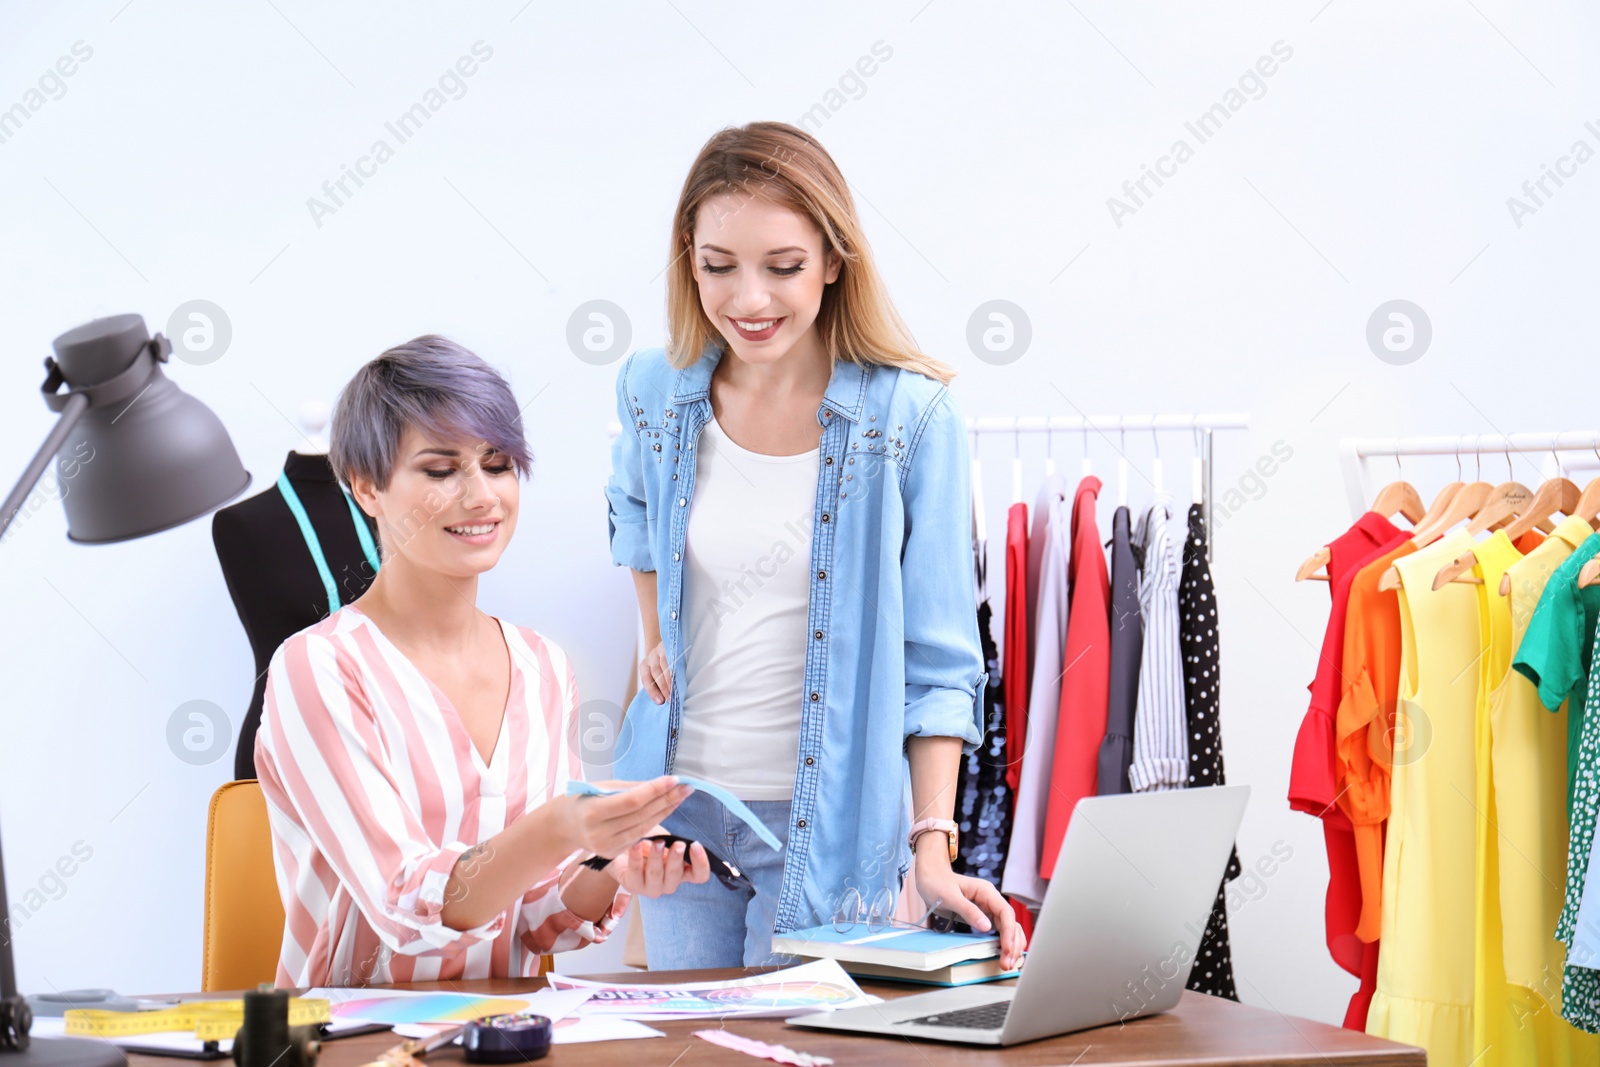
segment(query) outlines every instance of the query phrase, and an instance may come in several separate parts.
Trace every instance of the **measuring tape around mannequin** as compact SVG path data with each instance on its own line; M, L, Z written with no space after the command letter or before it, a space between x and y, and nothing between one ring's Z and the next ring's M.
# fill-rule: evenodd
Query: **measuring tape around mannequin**
M330 613L338 611L341 605L338 588L322 549L319 538L298 495L291 485L286 472L280 471L277 481L277 487L294 517L302 533L328 597ZM351 513L363 552L375 576L380 566L380 558L365 519L352 498L341 489Z

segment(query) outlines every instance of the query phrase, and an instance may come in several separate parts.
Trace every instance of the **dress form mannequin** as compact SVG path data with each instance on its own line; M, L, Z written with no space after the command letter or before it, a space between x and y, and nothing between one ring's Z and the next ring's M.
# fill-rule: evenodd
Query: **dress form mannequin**
M257 672L249 706L236 741L234 774L237 779L255 778L254 743L262 712L267 668L276 649L286 638L326 617L332 609L326 586L285 494L277 486L215 513L212 525L213 540L226 583L252 647ZM342 606L362 595L376 575L361 542L347 497L329 466L321 431L327 420L326 407L302 408L302 425L308 432L303 450L289 452L283 470L316 535ZM363 515L369 533L376 539L376 526Z

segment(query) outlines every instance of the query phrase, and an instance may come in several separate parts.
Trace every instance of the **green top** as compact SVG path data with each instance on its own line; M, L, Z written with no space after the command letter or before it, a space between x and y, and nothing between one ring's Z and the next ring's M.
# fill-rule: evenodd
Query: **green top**
M1576 581L1583 565L1600 553L1600 532L1587 537L1550 576L1515 654L1512 666L1535 684L1541 701L1550 711L1558 711L1565 700L1568 714L1568 808L1570 817L1597 620L1600 616L1600 585L1579 589Z

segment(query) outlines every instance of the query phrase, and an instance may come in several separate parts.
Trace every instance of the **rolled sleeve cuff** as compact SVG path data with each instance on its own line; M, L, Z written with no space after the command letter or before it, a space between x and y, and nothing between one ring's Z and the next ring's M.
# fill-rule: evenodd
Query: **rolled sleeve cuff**
M608 532L613 563L618 566L626 566L641 572L655 571L655 566L650 550L648 520L642 516L633 520L626 519L617 511L614 504L610 504L608 515Z
M456 840L411 866L409 876L403 870L389 886L385 907L391 922L402 929L402 936L394 950L400 954L419 955L437 951L455 951L475 943L498 937L505 928L506 913L502 912L483 924L460 930L444 925L442 915L450 876L461 855L472 846Z
M988 676L986 671L978 675L972 690L949 688L931 688L907 702L905 713L905 737L920 736L953 736L962 738L964 752L971 752L981 744L984 718L984 697Z
M619 887L606 914L597 921L584 919L566 905L558 886L552 883L525 896L521 908L526 929L522 936L524 947L530 952L543 954L573 950L605 941L626 913L631 896L629 892Z
M1129 769L1130 783L1134 792L1170 790L1184 787L1187 782L1188 768L1185 761L1174 758L1160 758L1134 762Z

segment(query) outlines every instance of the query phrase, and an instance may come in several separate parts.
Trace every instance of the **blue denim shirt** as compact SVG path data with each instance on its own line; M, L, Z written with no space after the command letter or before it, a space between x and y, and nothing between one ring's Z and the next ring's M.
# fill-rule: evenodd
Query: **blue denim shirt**
M961 737L968 752L980 742L986 674L976 622L966 428L945 386L918 373L839 360L816 416L822 429L812 530L809 618L798 753L784 877L777 912L778 932L829 922L846 888L857 888L868 901L883 886L898 891L909 866L909 782L905 739L918 735ZM624 429L613 446L613 472L606 488L613 562L641 571L656 571L660 630L674 684L669 702L658 706L642 688L628 707L617 742L614 775L638 781L672 770L682 710L684 549L700 432L711 417L710 381L722 349L714 343L686 370L671 367L662 348L633 352L617 377L618 416Z

